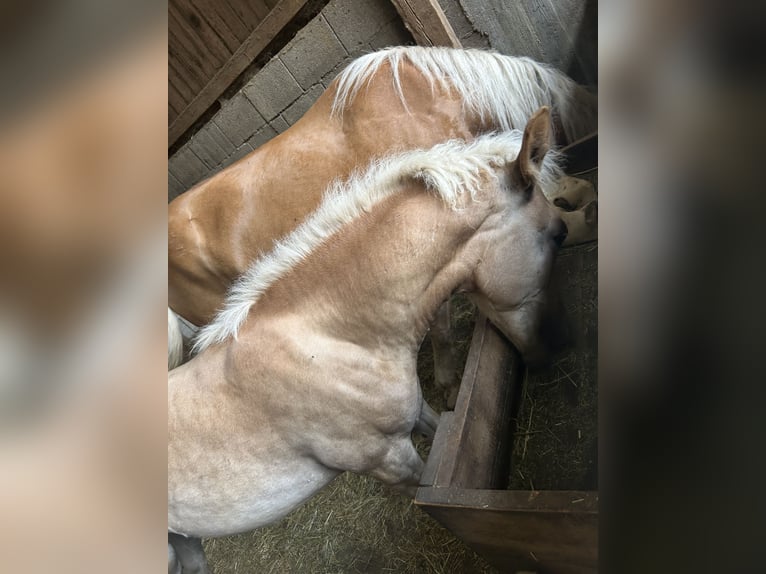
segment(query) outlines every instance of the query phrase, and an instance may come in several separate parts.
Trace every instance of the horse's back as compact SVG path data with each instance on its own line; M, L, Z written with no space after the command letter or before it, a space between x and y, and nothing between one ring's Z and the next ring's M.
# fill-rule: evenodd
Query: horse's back
M186 319L200 326L210 322L223 301L228 288L260 254L272 247L274 241L290 232L317 206L326 187L334 180L347 178L355 168L366 165L372 158L398 148L428 147L450 137L470 138L470 133L461 123L445 122L443 118L460 116L460 102L446 99L434 107L428 82L411 66L403 63L401 74L412 97L407 107L400 101L391 80L390 68L370 79L364 97L356 97L339 116L330 111L338 88L336 79L297 123L247 156L181 195L170 203L168 220L169 306Z
M268 142L241 160L176 198L169 205L168 220L169 306L184 318L200 326L209 322L224 299L226 291L233 281L242 274L256 257L273 246L273 241L292 231L319 202L324 187L336 174L342 174L349 154L343 137L318 120L296 123L290 130Z

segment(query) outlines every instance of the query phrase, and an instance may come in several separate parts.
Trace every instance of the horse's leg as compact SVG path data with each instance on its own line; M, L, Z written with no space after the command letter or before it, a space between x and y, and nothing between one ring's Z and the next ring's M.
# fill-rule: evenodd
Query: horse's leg
M450 317L450 301L446 300L439 308L430 332L433 351L434 367L434 380L437 387L442 389L447 399L447 408L453 408L459 383L457 355L454 348Z
M423 398L420 413L415 425L414 431L424 436L428 439L433 439L439 422L439 414L434 411Z
M379 466L368 473L398 491L414 499L424 466L423 461L416 449L410 437L394 439Z
M168 533L168 540L175 555L176 569L179 565L181 574L211 574L200 538L188 538L178 534L172 533ZM171 550L169 547L169 574L171 574Z

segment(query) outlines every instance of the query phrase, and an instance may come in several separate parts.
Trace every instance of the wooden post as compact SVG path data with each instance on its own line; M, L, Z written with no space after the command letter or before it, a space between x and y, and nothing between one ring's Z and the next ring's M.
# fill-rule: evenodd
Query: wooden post
M257 26L228 60L185 108L181 110L176 118L169 127L168 144L169 148L204 113L236 78L244 71L278 33L282 30L307 2L307 0L280 0Z
M425 46L445 46L457 48L462 48L461 44L443 11L436 0L391 0L407 28L412 34L418 45Z

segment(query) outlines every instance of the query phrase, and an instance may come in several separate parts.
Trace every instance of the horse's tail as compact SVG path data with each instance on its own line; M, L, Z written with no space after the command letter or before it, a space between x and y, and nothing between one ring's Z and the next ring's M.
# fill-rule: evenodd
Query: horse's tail
M172 370L178 366L183 362L183 337L181 331L180 320L176 314L168 307L168 370Z

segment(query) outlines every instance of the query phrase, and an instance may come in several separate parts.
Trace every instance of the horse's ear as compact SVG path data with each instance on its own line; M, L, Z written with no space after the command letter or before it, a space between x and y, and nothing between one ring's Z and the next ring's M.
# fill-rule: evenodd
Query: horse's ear
M521 187L527 188L535 183L542 167L543 160L551 145L552 134L550 109L546 106L539 109L529 120L525 128L521 148L517 159L514 163L514 178Z

